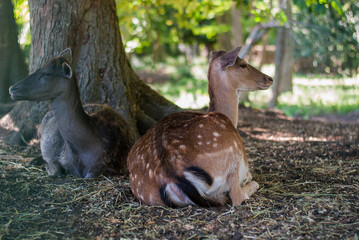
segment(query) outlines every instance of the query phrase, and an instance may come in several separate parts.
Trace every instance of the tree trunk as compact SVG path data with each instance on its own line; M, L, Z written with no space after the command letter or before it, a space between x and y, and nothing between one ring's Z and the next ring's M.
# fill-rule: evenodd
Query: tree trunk
M237 3L233 2L231 8L232 26L232 49L239 46L243 45L243 39L241 19L241 10L237 8L236 9L236 4Z
M241 20L241 10L236 7L236 3L234 2L233 1L231 8L232 28L232 49L236 47L244 45L243 44L243 38ZM249 101L248 94L248 92L241 92L240 96L239 97L239 102L242 103L248 101Z
M294 45L292 35L291 28L280 28L277 33L277 37L275 59L275 73L274 82L272 88L272 96L270 101L267 106L270 108L274 108L277 103L277 99L280 93L284 91L290 91L292 88L292 83L293 61L293 51ZM288 19L289 25L291 25L291 0L281 0L281 7L285 12Z
M281 79L279 88L279 92L281 93L287 91L292 91L292 80L293 68L294 60L293 56L294 46L294 42L292 33L292 29L291 25L292 21L291 0L286 0L287 4L287 5L284 10L286 14L290 26L291 27L286 29L285 34L285 48L283 59L283 63L281 66Z
M261 70L265 62L266 57L267 53L268 38L268 34L267 33L263 35L262 40L262 47L260 60L259 64L258 69Z
M218 49L229 51L232 49L231 36L230 30L226 32L222 33L217 36ZM216 17L218 25L219 24L226 24L230 25L231 23L230 12L227 12L220 16L218 16Z
M266 61L267 55L268 36L268 33L265 33L262 38L262 48L261 57L258 69L261 70ZM268 10L271 11L272 9L273 4L273 0L270 0Z
M279 90L281 75L281 66L283 63L283 56L285 40L285 29L283 28L279 28L277 32L276 42L275 63L275 74L273 84L271 90L272 88L272 96L270 102L269 101L268 106L269 108L273 108L276 106L277 100L279 94Z
M30 55L30 72L33 72L50 58L56 56L59 52L67 47L71 47L73 54L73 62L72 66L78 80L83 103L106 103L116 110L142 134L156 121L169 114L181 110L177 106L165 99L140 80L131 67L124 50L118 23L115 0L29 0L30 20L32 41ZM15 130L7 139L7 143L19 144L22 138L28 141L36 136L36 126L40 123L43 116L48 110L47 103L19 102L13 110L1 120L2 124Z
M3 104L11 102L11 99L9 94L8 89L13 83L19 80L27 75L27 68L24 56L19 46L18 41L18 37L17 26L15 22L13 10L13 6L11 0L0 0L0 23L1 21L0 30L0 54L1 52L0 61L0 104ZM1 107L0 112L1 114Z

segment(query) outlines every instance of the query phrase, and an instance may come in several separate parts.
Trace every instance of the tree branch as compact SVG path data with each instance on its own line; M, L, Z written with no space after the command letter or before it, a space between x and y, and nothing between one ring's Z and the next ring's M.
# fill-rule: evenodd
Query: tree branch
M241 49L238 55L238 57L242 58L249 52L251 48L263 35L263 34L271 28L280 28L284 27L285 28L289 28L289 25L287 24L282 25L282 24L276 21L269 21L269 22L261 24L258 25L254 27L249 36L246 40L245 44Z

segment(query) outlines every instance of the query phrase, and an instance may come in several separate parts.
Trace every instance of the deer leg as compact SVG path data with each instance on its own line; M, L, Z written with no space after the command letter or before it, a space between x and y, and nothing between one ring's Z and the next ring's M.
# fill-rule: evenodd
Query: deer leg
M230 189L229 194L232 201L233 206L239 206L246 198L245 199L245 194L241 188L239 179L238 174L233 174L233 175L229 177L229 183Z
M64 170L58 161L54 160L53 162L52 160L48 161L44 160L47 162L46 169L49 175L52 176L60 176L64 174Z
M245 185L242 189L245 194L246 199L250 199L248 198L253 195L258 189L259 188L259 184L258 183L254 181L251 181Z

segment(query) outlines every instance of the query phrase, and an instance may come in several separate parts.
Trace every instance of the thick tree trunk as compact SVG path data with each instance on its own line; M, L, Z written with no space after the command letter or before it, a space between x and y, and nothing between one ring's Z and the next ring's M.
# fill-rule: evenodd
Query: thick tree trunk
M13 10L13 6L11 0L0 0L0 55L0 105L11 102L10 96L8 92L8 88L15 82L23 78L27 75L27 68L23 54L19 46L18 41L18 37L17 26L15 22ZM1 114L1 107L0 112Z
M73 52L73 69L78 79L83 103L106 103L119 112L123 117L143 134L154 122L169 114L180 110L179 108L159 95L138 78L131 67L125 53L121 38L116 11L115 0L109 0L29 0L30 18L32 41L30 55L30 72L34 71L50 58L57 54L66 47L70 47ZM48 109L46 103L21 102L6 116L1 121L3 125L12 126L15 133L7 139L9 143L20 143L20 139L30 140L35 137L36 127Z

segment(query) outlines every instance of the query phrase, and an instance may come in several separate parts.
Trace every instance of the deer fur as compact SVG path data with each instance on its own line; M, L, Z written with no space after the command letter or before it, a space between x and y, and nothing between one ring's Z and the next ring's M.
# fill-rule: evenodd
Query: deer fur
M258 183L252 180L244 147L240 136L236 129L238 118L238 95L240 91L251 91L261 89L267 89L272 83L272 79L251 66L237 56L240 48L237 48L229 52L221 51L212 52L210 59L208 75L209 85L210 105L209 112L205 114L194 112L182 112L171 114L160 121L145 134L133 147L128 156L128 166L130 174L130 185L135 196L143 203L151 205L163 205L174 207L189 205L210 206L223 205L228 201L226 196L228 192L233 205L237 206L250 197L259 187Z
M127 168L126 159L128 153L131 147L134 143L137 137L136 133L130 125L123 119L121 115L107 105L89 105L84 108L92 114L86 113L80 99L79 87L71 68L72 58L72 54L70 49L66 49L56 57L52 59L34 73L10 88L9 91L13 100L24 100L37 101L50 100L50 107L52 111L47 113L43 119L40 128L39 126L40 145L43 158L47 164L47 172L51 175L70 174L78 177L89 178L95 177L101 174L108 175L120 174L125 172Z

